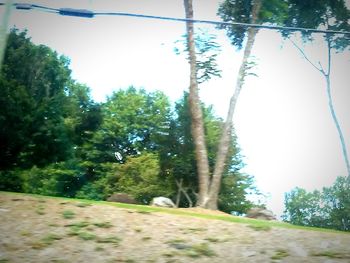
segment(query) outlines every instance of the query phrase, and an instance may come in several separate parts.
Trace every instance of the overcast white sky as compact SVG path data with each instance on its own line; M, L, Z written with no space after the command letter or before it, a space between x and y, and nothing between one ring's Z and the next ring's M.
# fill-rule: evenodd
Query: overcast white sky
M283 210L284 193L297 186L309 190L320 189L331 184L338 175L347 175L337 132L328 109L325 82L320 73L310 66L288 41L284 41L276 32L263 30L259 32L253 52L259 65L254 71L259 77L249 77L241 93L234 117L234 123L246 165L245 171L255 176L257 185L261 191L269 194L268 207L280 215ZM91 19L68 17L34 11L12 11L11 24L21 29L26 28L35 43L45 44L70 58L74 78L90 87L95 100L102 101L115 90L133 85L151 90L162 90L174 101L180 98L189 85L189 66L184 57L175 55L173 51L175 41L185 33L185 27L183 23L123 17L98 17ZM98 11L126 12L177 17L184 17L183 0L111 0L41 1L20 1L46 5L52 7L67 7L82 8ZM213 104L218 115L225 117L230 97L232 94L242 54L232 47L223 32L210 27L217 35L223 50L218 61L223 72L222 77L201 85L201 98L208 104ZM347 145L347 149L350 154L350 109L347 102L350 98L349 53L334 55L332 70L332 86L335 106ZM194 1L195 18L219 20L216 16L218 1L210 0ZM305 47L307 52L316 63L324 63L326 50L321 41Z

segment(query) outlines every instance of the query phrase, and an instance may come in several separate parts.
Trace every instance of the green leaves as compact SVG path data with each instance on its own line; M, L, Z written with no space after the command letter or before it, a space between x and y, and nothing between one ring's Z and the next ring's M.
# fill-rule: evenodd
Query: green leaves
M103 117L103 122L100 129L94 135L92 139L92 147L97 150L94 157L89 154L88 158L93 161L104 162L118 162L114 153L119 152L124 157L131 155L136 155L144 151L153 151L157 150L167 134L169 127L170 105L167 97L162 92L155 92L147 93L144 89L137 90L133 87L130 87L126 90L120 90L113 93L102 107Z
M196 55L197 81L198 83L202 83L211 79L214 77L221 77L221 71L217 62L217 58L221 50L220 45L216 41L216 35L210 34L207 30L199 29L197 31L196 29L195 40ZM186 45L186 35L184 35L181 40L176 41L175 44L179 44L181 47L175 47L174 50L175 54L179 55L182 53L188 53L188 48Z
M158 91L150 92L132 87L114 92L105 103L97 104L91 98L89 88L71 79L68 58L60 57L48 47L34 45L24 32L13 30L10 35L3 70L0 76L0 189L18 191L57 196L76 197L104 200L113 192L126 192L132 195L142 203L147 203L155 196L175 197L177 189L175 180L182 180L185 191L195 202L198 182L187 95L177 102L173 110L166 95ZM198 79L205 81L220 74L216 61L220 48L215 41L215 36L201 31L196 43L199 57L198 66ZM204 113L205 132L209 153L210 169L214 166L218 139L221 133L222 120L214 115L213 108L202 105ZM234 143L230 152L229 173L236 173L242 165L236 146ZM223 196L228 196L236 190L237 186L225 179ZM180 202L183 207L189 204L188 199ZM222 198L223 202L232 202L230 198ZM232 209L232 204L224 209Z
M318 29L318 28L341 31L350 31L350 26L348 22L350 18L350 13L345 1L343 0L330 0L310 1L288 0L289 4L288 13L284 21L285 26L312 28ZM350 36L338 34L336 35L328 34L324 35L325 39L329 37L332 43L332 47L338 51L342 51L346 49L350 46ZM312 32L302 32L305 41L312 39ZM288 36L292 33L288 31L282 31L284 36Z
M296 188L285 195L285 209L283 217L285 221L295 224L300 225L322 227L348 231L350 230L350 185L348 179L345 177L337 177L335 183L330 187L324 187L322 191L318 191L308 192L300 188Z
M218 10L218 14L224 22L230 22L251 23L251 17L253 1L251 0L224 0L220 5ZM282 0L262 0L262 5L256 23L259 24L263 24L282 25L286 19L288 8L288 1ZM220 25L218 28L226 30L227 34L231 41L232 45L236 46L239 50L241 48L248 29L248 27L233 25Z

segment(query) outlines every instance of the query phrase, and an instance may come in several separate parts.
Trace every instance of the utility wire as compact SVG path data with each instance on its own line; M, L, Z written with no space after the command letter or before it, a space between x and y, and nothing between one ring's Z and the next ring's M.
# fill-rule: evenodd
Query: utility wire
M19 10L28 10L37 9L44 12L56 13L60 15L80 17L88 18L92 18L96 16L124 16L141 18L162 20L182 22L187 22L196 23L217 25L226 26L238 26L255 28L262 29L278 30L295 31L300 31L308 33L338 34L350 35L349 31L326 30L308 28L296 27L292 27L269 25L265 25L249 23L231 22L226 22L207 20L190 19L159 16L139 14L128 13L118 12L94 12L90 10L84 9L62 8L53 8L34 4L30 4L14 3L13 5ZM4 3L0 3L0 6L5 4Z

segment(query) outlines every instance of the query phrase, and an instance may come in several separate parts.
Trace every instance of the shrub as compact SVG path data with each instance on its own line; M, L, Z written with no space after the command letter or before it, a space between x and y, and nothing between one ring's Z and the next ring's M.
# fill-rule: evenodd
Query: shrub
M10 191L19 192L23 191L22 187L23 181L21 175L21 171L19 170L13 170L11 171L0 171L0 191Z
M23 189L25 192L45 195L56 196L74 197L77 190L82 185L83 177L80 172L78 166L74 165L72 166L69 162L65 163L52 164L43 168L39 168L35 166L28 170L22 171L22 177L24 182Z

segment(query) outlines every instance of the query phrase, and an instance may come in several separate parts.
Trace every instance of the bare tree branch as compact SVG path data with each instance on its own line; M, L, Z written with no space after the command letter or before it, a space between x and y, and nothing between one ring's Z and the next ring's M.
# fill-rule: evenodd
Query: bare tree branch
M321 68L318 67L311 61L302 48L301 48L290 38L288 38L291 42L299 51L308 62L316 69L320 72L321 72L321 74L325 75L325 73L321 65Z

